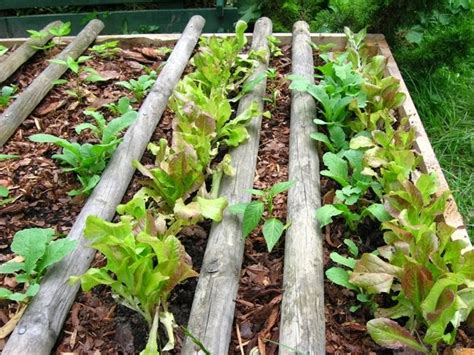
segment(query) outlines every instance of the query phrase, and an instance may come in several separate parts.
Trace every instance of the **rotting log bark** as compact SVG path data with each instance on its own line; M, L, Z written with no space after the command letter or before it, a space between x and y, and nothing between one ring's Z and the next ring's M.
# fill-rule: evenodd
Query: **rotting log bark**
M213 354L227 354L230 340L235 307L235 298L237 294L244 249L244 241L242 237L241 222L236 216L230 214L226 211L222 222L213 225L211 229L189 320L188 327L191 333ZM261 124L261 115L248 126L249 138L245 143L231 151L232 162L236 169L235 177L225 177L222 182L220 195L226 197L230 205L250 201L251 195L244 191L253 187ZM269 54L267 38L272 33L272 24L269 18L260 18L255 25L251 49L256 50L263 49L267 52L266 63L260 63L249 80L267 71ZM258 103L259 111L263 110L263 98L266 87L266 80L263 80L247 95L241 99L238 108L237 114L241 113L255 101ZM194 354L201 353L191 340L187 337L181 354Z
M398 109L402 117L408 117L411 126L415 128L416 132L415 149L422 158L422 167L426 172L435 174L437 178L439 186L437 194L439 196L446 191L450 192L443 217L446 223L456 228L451 238L454 240L461 240L465 243L466 247L463 251L469 250L473 248L467 230L450 189L441 167L437 158L416 108L392 54L386 41L383 37L378 40L378 45L379 53L383 55L387 60L387 65L386 74L393 76L400 80L400 91L406 95L405 103Z
M96 251L88 247L88 242L83 236L83 231L87 217L91 215L97 216L106 220L111 220L115 213L115 208L120 202L127 188L135 170L132 165L133 160L141 158L167 104L169 98L175 86L182 74L201 33L205 20L200 16L194 16L189 22L152 89L139 111L138 118L127 131L122 142L117 149L102 176L100 181L87 201L72 228L68 238L78 241L78 245L74 252L68 256L50 270L42 281L40 291L34 298L11 336L2 353L4 355L50 354L80 285L68 285L69 276L83 274L88 268Z
M41 101L52 88L55 80L59 79L68 70L67 66L60 64L50 63L46 69L36 78L32 82L4 112L0 117L0 147L4 145L9 138ZM65 60L69 57L76 58L87 49L104 27L104 24L99 20L92 20L78 35L55 59Z
M295 183L288 192L288 220L291 224L286 233L284 262L283 295L281 310L280 335L279 342L284 345L279 348L279 354L293 354L297 351L310 354L325 354L324 284L322 234L315 217L315 210L321 206L320 189L319 158L315 142L309 135L317 130L312 122L316 113L316 105L311 95L292 89L289 166L289 180ZM314 84L314 66L309 27L304 21L298 21L293 28L292 57L292 74L302 76Z
M50 32L49 34L49 29L62 25L62 21L54 21L43 28L41 31L48 34L41 38L31 38L26 41L17 49L2 61L0 63L0 83L4 82L8 78L24 63L38 51L38 47L44 46L50 39L54 37Z

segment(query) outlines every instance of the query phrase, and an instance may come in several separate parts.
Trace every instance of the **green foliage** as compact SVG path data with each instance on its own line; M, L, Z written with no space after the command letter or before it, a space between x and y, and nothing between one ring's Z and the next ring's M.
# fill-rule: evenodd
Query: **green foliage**
M120 222L116 223L107 222L96 217L88 216L84 236L91 241L91 246L106 256L107 264L101 268L91 268L84 274L78 277L72 277L71 282L81 281L83 291L89 291L97 285L104 285L109 286L119 302L142 315L151 329L150 337L147 347L148 351L157 352L157 339L158 317L164 325L168 336L168 342L162 350L171 350L174 346L174 339L172 327L174 320L172 314L168 312L168 298L171 291L176 285L188 278L197 276L188 261L189 257L178 239L171 235L163 236L150 234L150 231L138 229L131 216L123 216Z
M4 55L4 54L8 52L9 48L5 46L1 45L0 46L0 57Z
M120 98L117 102L118 103L110 103L103 106L109 109L112 114L117 115L123 115L133 110L131 103L129 98L124 96Z
M71 31L71 22L68 21L68 22L63 23L55 27L53 27L49 29L49 33L52 34L52 35L60 38L68 35Z
M12 202L17 198L13 197L8 198L9 192L9 188L0 184L0 207ZM9 159L15 159L19 157L18 155L0 154L0 161L6 160Z
M13 85L9 85L11 86L3 86L0 92L1 96L0 97L0 107L7 107L10 101L13 97L17 90L17 86Z
M66 239L61 239L53 240L55 230L49 229L30 228L19 231L14 235L11 249L17 256L13 260L3 263L0 267L0 274L13 274L18 284L24 284L23 288L25 292L13 292L5 288L0 288L0 298L20 302L26 302L39 291L41 278L49 267L58 262L75 249L77 242Z
M74 142L70 142L62 138L47 134L36 134L29 137L30 141L41 143L52 143L64 149L61 154L55 154L51 157L58 160L67 167L63 170L67 172L72 171L76 173L78 179L81 184L81 188L69 192L70 196L81 195L89 195L100 180L100 175L105 168L108 161L121 141L119 137L120 132L127 128L136 118L138 114L134 111L130 111L119 117L107 123L104 117L99 112L91 111L84 111L85 114L93 117L97 124L85 123L78 125L75 129L78 134L86 129L90 129L93 134L100 142L96 144L87 143L81 144Z
M44 31L26 30L30 34L30 38L43 39L50 34L59 38L57 44L61 44L61 38L68 35L71 31L71 22L67 22L59 25L55 27L49 28L48 32ZM42 46L32 46L32 48L40 50L46 50L55 47L56 43L54 41L50 41Z
M375 319L370 321L367 326L370 335L379 345L394 349L406 347L419 351L436 353L439 343L451 344L455 341L456 333L460 323L466 320L474 306L472 300L474 275L471 270L474 260L474 251L463 250L466 246L462 240L451 241L455 229L447 225L441 218L445 211L448 192L437 195L438 187L435 175L418 173L417 169L420 159L414 151L415 130L410 127L407 118L395 119L390 110L402 103L403 97L397 94L398 82L384 76L384 59L377 56L371 58L364 52L363 33L354 34L347 30L348 44L345 54L333 56L332 62L345 57L354 70L362 74L363 81L359 89L365 93L366 103L360 107L355 99L345 108L347 116L337 124L345 131L339 136L349 139L349 148L333 137L319 135L315 138L324 143L330 151L324 154L323 161L327 169L320 172L337 182L342 188L335 191L333 204L326 205L317 211L317 217L322 225L330 223L333 217L343 215L350 229L356 229L352 222L357 222L365 215L370 215L382 222L384 244L375 252L362 254L359 259L349 258L333 252L330 256L333 261L348 268L337 267L328 270L327 277L336 284L364 293L357 300L378 300L374 295L384 293L389 294L395 304L389 308L378 308ZM370 190L353 182L364 175L370 183ZM296 82L296 87L309 91L313 87ZM422 341L412 334L421 330L424 335ZM324 75L324 83L335 83L325 79L333 74L328 70ZM404 327L391 319L405 318ZM344 84L340 83L328 92L336 91ZM355 205L358 201L363 201L362 205ZM354 172L361 176L354 178ZM375 303L372 312L378 307Z
M326 270L325 274L328 279L335 284L349 289L355 292L356 296L356 300L361 304L352 305L349 311L354 312L358 310L363 306L367 306L370 310L372 312L376 311L377 305L373 300L373 298L361 288L350 282L350 278L356 265L356 261L354 258L360 254L357 245L350 239L345 239L344 242L348 248L349 252L352 256L344 256L336 252L332 252L330 255L330 259L335 263L342 266L334 266Z
M271 252L273 248L277 243L285 230L289 227L288 222L286 225L280 220L274 216L273 211L274 208L273 203L274 198L279 194L287 191L294 183L290 181L276 183L271 188L263 190L253 189L249 191L259 199L248 203L241 203L230 206L229 210L231 213L243 215L242 222L242 230L243 238L246 238L263 220L263 226L262 230L267 246L269 252Z
M118 47L119 42L117 41L109 41L102 44L96 45L90 48L90 51L95 54L103 58L111 58L117 55L117 53L121 50Z
M92 58L91 56L80 56L80 57L76 59L76 60L69 56L66 60L54 59L49 60L49 62L66 66L71 71L76 74L79 74L80 70L80 64L84 63Z
M150 74L145 74L140 76L137 80L131 79L128 81L120 81L116 83L116 84L126 88L132 92L134 96L136 101L141 101L144 97L148 91L153 85L156 79L156 73L152 71Z
M96 70L90 67L81 67L80 64L84 63L91 59L91 56L81 56L75 60L71 57L68 57L66 60L54 59L49 60L49 62L53 63L67 66L69 70L78 75L82 73L89 73L84 77L84 81L89 82L97 82L106 81L107 79L102 77Z

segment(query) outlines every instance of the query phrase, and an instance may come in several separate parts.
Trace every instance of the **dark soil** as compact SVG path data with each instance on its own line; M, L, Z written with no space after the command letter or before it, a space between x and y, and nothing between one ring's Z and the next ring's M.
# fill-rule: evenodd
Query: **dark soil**
M241 279L236 302L235 318L229 354L247 354L253 349L259 349L260 354L277 354L278 346L273 342L278 342L279 335L280 308L282 296L284 239L269 253L260 227L246 239L243 267L241 273ZM275 79L268 79L266 96L269 100L265 105L265 110L269 110L272 115L271 119L263 118L254 188L263 189L271 187L276 183L288 180L288 174L290 99L289 84L285 77L291 69L290 55L290 47L286 46L281 50L285 53L282 57L273 59L268 67L276 69L277 75ZM286 205L287 193L276 196L274 201L275 209L275 215L282 220L286 220ZM277 89L280 93L274 103L273 94Z

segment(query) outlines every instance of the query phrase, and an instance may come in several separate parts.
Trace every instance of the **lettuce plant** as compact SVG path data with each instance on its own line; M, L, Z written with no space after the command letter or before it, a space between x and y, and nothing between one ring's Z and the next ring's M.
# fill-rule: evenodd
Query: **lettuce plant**
M12 202L17 198L14 197L8 197L9 195L9 190L7 186L4 186L0 184L0 207L4 205L8 204ZM18 155L2 154L0 154L0 161L6 160L9 159L15 159L19 157Z
M95 119L96 124L86 123L81 124L76 127L77 134L88 128L100 142L96 144L87 143L81 144L74 142L70 142L62 138L47 134L36 134L29 137L30 141L41 143L52 143L62 148L62 153L53 155L52 158L58 160L66 166L64 172L75 172L79 181L81 184L81 188L70 191L69 195L73 196L90 194L100 180L100 175L105 168L108 161L121 141L119 137L120 132L129 126L137 118L137 112L131 111L107 123L104 117L100 113L93 111L85 111L85 114L91 116Z
M399 85L398 80L384 76L386 61L382 56L370 57L364 43L365 31L355 34L346 29L348 43L345 53L325 58L339 64L348 64L363 78L360 89L366 99L364 106L353 100L344 108L343 119L337 123L343 131L329 132L328 136L320 133L314 138L323 143L329 151L322 156L326 168L320 174L337 182L342 188L334 192L334 203L324 206L316 212L321 225L329 224L334 216L343 215L349 228L354 230L364 213L371 214L379 220L384 231L382 245L372 252L359 256L345 257L336 253L331 254L331 260L346 267L338 267L327 270L327 276L331 281L357 292L361 292L374 301L390 299L390 304L374 306L375 318L367 323L368 332L379 345L392 349L406 348L425 353L437 353L438 346L443 343L449 345L454 343L458 327L472 312L474 305L474 251L466 246L462 240L451 240L455 229L444 222L443 218L447 205L448 193L437 195L438 187L434 174L422 174L418 170L421 159L414 150L415 130L410 126L407 118L396 119L392 111L403 103L404 95L398 92ZM357 185L360 175L377 183L366 190ZM340 81L335 87L317 89L319 93L337 92L344 89ZM331 72L327 71L323 76L324 83L336 83ZM296 80L295 87L309 92L315 89ZM334 126L334 121L327 121L327 127ZM387 294L388 298L379 298L378 294ZM338 58L344 58L345 62L338 62Z
M119 223L110 223L93 216L88 217L84 234L87 239L91 240L91 246L106 256L107 264L101 268L91 268L84 274L78 277L72 277L70 282L76 282L80 280L83 290L88 291L98 285L105 285L110 287L114 295L119 302L129 308L141 314L146 321L150 329L150 336L144 354L158 354L157 336L158 321L163 324L168 340L167 344L160 348L163 352L174 348L174 338L173 329L175 325L173 314L168 310L168 297L175 286L188 278L197 276L196 272L192 270L189 257L178 239L174 235L160 236L160 225L149 219L146 228L141 229L131 215L123 215Z
M49 229L30 228L19 231L14 235L11 249L17 256L13 259L0 265L0 274L14 275L17 283L23 286L23 292L14 292L6 288L0 288L0 299L6 299L18 302L25 302L32 297L36 295L39 290L41 278L49 267L58 262L71 252L76 246L77 242L66 239L59 239L53 240L55 230Z
M131 79L128 81L120 81L116 83L116 84L125 88L132 92L136 101L141 101L145 95L155 82L157 77L156 72L152 71L150 74L146 74L142 75L137 79Z
M17 88L15 85L12 85L8 86L3 86L0 92L0 107L7 107L10 101L13 97L17 90Z

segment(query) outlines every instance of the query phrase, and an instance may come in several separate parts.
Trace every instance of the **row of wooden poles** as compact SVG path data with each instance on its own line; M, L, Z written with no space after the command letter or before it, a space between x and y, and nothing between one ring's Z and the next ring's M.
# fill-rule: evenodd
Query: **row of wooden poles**
M79 242L76 250L56 265L45 275L39 292L32 300L2 352L3 355L50 354L80 285L71 285L67 282L70 276L83 274L89 267L95 253L83 235L86 217L92 215L108 220L112 219L134 173L133 160L140 160L166 106L173 89L182 75L206 21L200 16L194 16L190 20L139 111L137 120L131 125L104 172L101 179L76 220L68 237ZM311 123L315 113L315 102L308 94L292 91L290 143L289 178L296 183L288 193L288 218L292 223L286 233L285 246L283 299L281 308L280 343L280 354L292 354L296 351L317 354L325 353L324 297L322 250L322 238L314 217L314 210L320 206L318 153L309 136L314 129ZM214 355L228 354L245 243L241 237L241 220L225 212L223 222L212 225L188 325L189 330ZM232 204L250 201L251 195L244 192L253 187L262 116L252 122L248 128L250 137L246 143L231 151L233 164L236 168L236 176L223 178L220 194ZM67 69L64 65L50 64L10 106L0 118L0 145L1 147L39 103ZM313 57L307 23L299 22L294 25L292 49L292 72L313 81ZM92 20L56 58L64 60L68 57L77 58L95 39L104 26L99 20ZM272 34L272 23L267 17L256 21L252 42L252 49L266 51L269 59L268 36ZM266 79L255 87L253 91L241 99L237 113L243 112L253 101L257 101L262 112L266 83ZM17 65L6 77L10 76L25 60L14 60L16 52L25 51L23 58L32 56L29 40L0 64L0 68ZM200 350L187 338L181 354L201 354ZM268 65L268 58L266 63L260 63L249 81L266 72Z

